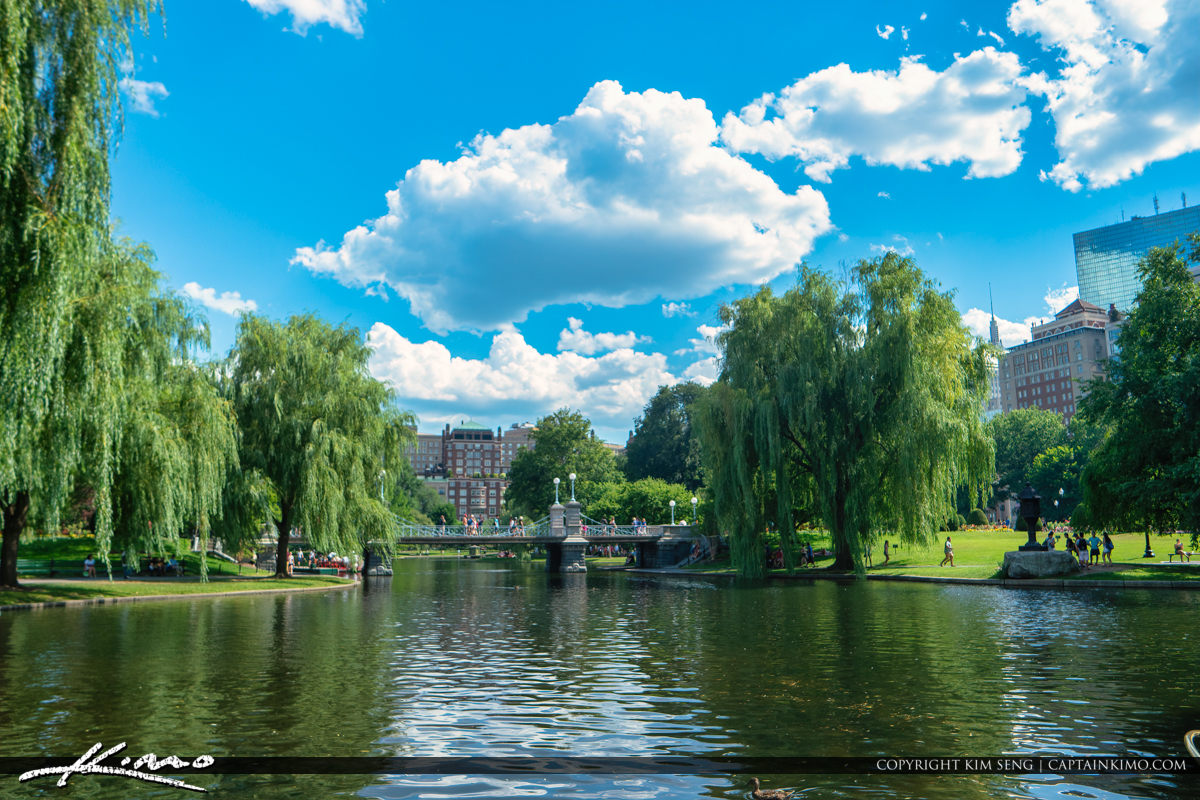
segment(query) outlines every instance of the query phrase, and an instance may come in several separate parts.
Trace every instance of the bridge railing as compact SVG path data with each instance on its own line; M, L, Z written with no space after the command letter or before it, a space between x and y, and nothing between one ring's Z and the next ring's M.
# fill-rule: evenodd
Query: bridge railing
M457 537L469 537L475 539L525 537L542 537L551 535L548 517L537 521L512 528L505 526L497 527L493 525L482 524L475 528L459 524L419 524L404 520L397 520L397 534L399 538L409 539L420 538L435 539Z
M600 520L593 519L584 515L580 515L585 530L581 531L584 536L593 535L606 535L627 536L648 535L649 531L646 526L620 525Z

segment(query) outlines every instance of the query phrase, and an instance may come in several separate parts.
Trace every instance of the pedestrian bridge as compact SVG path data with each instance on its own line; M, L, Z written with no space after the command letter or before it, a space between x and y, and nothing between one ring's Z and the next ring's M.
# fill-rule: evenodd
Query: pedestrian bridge
M631 544L637 547L639 566L654 567L673 566L687 557L697 534L690 525L649 525L629 526L613 525L582 516L579 502L572 500L565 504L552 504L548 517L515 529L483 525L474 530L463 525L418 525L401 521L396 543L437 546L534 545L547 548L547 571L585 572L584 554L588 545Z

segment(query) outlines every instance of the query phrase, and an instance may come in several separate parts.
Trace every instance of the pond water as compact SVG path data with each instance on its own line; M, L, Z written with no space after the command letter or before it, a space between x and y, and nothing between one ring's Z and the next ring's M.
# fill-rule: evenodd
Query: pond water
M128 742L130 754L228 757L767 756L985 757L1008 754L1181 756L1183 732L1200 727L1198 593L1173 591L1046 591L902 583L758 582L600 572L556 577L535 567L489 562L398 560L395 577L328 592L58 609L0 614L0 757L79 756L96 743ZM218 798L461 798L465 797L644 798L748 797L748 774L238 775L197 773L187 779ZM761 775L764 786L798 787L800 798L1102 798L1192 798L1200 796L1200 780L1191 776ZM45 778L19 784L15 775L0 775L0 797L189 797L192 792L107 776L74 776L66 789Z

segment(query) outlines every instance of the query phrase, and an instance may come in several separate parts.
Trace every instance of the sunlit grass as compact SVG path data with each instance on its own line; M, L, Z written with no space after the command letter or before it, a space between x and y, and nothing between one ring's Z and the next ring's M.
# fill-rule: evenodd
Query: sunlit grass
M352 585L354 581L328 576L305 576L288 579L229 575L225 576L210 576L209 582L203 583L197 577L114 580L104 578L63 580L30 578L22 581L22 588L15 590L0 590L0 606L30 603L121 597L175 595L179 596L227 592L326 587L337 585Z
M890 557L885 568L881 543L874 546L867 574L884 576L905 575L979 579L997 577L1006 552L1014 550L1027 541L1027 534L1004 529L966 530L940 533L924 545L897 543L891 538ZM1162 563L1173 550L1175 535L1150 536L1151 546L1156 555L1154 559L1141 559L1146 545L1143 533L1113 534L1114 547L1112 571L1087 570L1075 575L1074 579L1126 580L1200 580L1200 555L1194 556L1196 566ZM702 574L732 572L732 567L727 557L718 561L704 562L686 567L688 571ZM954 566L939 566L944 556L944 545L947 535L951 538L954 554ZM820 532L808 531L801 534L801 538L812 537L815 550L827 545L828 537ZM833 559L818 557L816 569L829 566ZM803 575L809 568L799 568L796 574ZM784 570L772 570L772 574L784 574ZM1058 549L1063 550L1060 537Z

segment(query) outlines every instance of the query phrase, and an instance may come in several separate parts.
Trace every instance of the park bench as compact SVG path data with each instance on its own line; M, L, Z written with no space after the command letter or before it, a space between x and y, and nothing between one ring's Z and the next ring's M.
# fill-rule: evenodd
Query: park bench
M17 570L18 574L31 575L39 575L54 576L58 571L54 559L40 560L17 558Z

